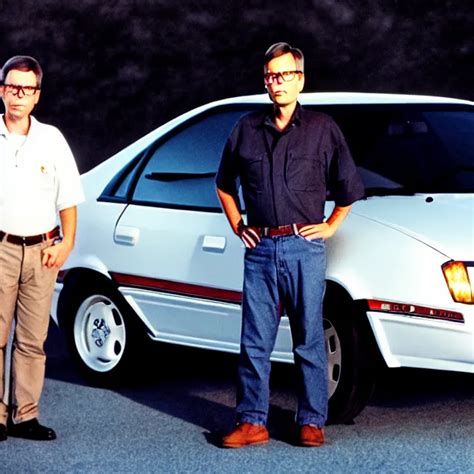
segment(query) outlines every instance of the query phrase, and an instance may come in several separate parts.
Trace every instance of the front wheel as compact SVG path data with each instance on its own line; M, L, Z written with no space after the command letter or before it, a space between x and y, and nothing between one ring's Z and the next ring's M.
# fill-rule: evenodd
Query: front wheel
M351 304L325 307L324 324L326 347L328 362L328 382L329 408L328 423L351 423L355 417L363 410L370 398L375 388L375 370L368 365L369 355L369 349L365 329L360 317L356 314Z

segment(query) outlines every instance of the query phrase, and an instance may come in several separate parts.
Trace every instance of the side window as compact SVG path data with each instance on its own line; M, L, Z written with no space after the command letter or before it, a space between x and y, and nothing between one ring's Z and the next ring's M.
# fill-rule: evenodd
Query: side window
M140 162L144 155L143 151L124 166L108 183L98 199L99 201L114 202L127 202L129 191Z
M150 149L151 155L138 180L133 197L133 202L137 204L150 204L163 207L188 208L213 211L221 209L215 191L215 177L226 140L236 122L244 114L251 110L227 110L217 109L208 114L200 116L161 142L152 145Z

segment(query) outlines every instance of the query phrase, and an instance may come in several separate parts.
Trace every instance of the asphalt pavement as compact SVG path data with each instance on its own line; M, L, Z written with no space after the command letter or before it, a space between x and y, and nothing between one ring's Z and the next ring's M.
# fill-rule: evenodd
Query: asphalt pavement
M333 425L326 428L327 444L320 448L301 448L294 445L292 428L295 405L292 387L293 373L291 366L276 364L272 374L272 394L269 428L272 441L267 445L234 450L217 447L217 439L233 425L234 387L237 357L220 353L165 346L153 353L153 357L142 364L143 372L132 386L113 390L89 387L81 378L69 358L59 331L52 325L47 344L48 359L47 372L41 407L41 421L57 430L58 438L55 442L36 442L11 438L0 444L0 472L11 473L240 473L386 473L474 473L474 389L472 375L432 371L393 369L382 373L374 398L352 425Z

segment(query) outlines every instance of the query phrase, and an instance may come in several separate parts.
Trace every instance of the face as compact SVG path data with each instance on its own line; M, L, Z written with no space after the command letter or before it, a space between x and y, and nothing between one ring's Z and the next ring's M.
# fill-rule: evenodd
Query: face
M296 103L299 93L303 90L304 84L304 74L296 74L293 80L287 82L280 76L270 84L266 85L266 87L272 101L277 105L282 107ZM286 71L293 71L298 70L295 59L291 53L288 53L275 58L268 62L265 67L265 73L280 73Z
M0 94L4 103L5 109L5 113L11 120L18 121L28 117L38 102L40 95L40 91L36 91L32 96L25 95L21 90L16 92L6 92L5 87L0 85ZM24 86L37 86L37 79L35 73L31 71L10 70L5 79L4 84L8 84Z

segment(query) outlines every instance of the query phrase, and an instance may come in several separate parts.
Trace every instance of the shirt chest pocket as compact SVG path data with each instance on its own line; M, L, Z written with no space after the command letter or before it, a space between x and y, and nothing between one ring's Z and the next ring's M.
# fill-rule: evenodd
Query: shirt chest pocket
M250 191L257 192L262 190L264 186L264 174L265 154L257 154L250 156L241 156L241 168L240 173L242 184L245 187Z
M323 191L325 188L325 175L323 163L321 161L310 155L296 155L290 153L287 160L285 170L285 179L288 188L295 191L312 191L319 190Z
M35 164L35 166L30 166L26 174L25 180L29 188L32 192L41 193L50 193L54 191L55 185L54 170L53 166L49 163L45 163L43 164Z

